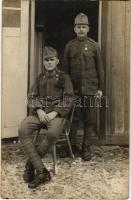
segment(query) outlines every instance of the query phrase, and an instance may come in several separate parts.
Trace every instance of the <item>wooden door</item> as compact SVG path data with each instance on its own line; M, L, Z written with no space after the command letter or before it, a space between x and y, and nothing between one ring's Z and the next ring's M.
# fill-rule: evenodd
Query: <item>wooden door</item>
M2 31L3 35L2 40L2 94L2 138L14 137L18 136L18 126L21 121L26 117L27 113L27 107L26 103L27 97L28 72L28 29L29 23L28 25L29 19L29 0L3 0L3 26Z

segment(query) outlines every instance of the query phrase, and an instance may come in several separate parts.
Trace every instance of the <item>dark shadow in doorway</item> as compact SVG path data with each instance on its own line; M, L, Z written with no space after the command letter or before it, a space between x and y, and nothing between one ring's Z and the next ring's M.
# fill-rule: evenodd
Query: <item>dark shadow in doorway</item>
M43 31L43 38L44 45L48 45L52 46L58 50L59 56L61 61L60 64L62 63L64 51L65 46L67 42L75 37L74 30L73 31L74 19L75 17L78 13L82 12L88 15L90 24L90 29L89 36L97 41L98 39L98 19L99 1L91 1L93 2L82 0L84 1L66 1L62 0L57 1L37 0L36 3L36 13L35 24L36 30L41 31ZM44 26L43 30L37 28L42 26L40 25L44 25Z

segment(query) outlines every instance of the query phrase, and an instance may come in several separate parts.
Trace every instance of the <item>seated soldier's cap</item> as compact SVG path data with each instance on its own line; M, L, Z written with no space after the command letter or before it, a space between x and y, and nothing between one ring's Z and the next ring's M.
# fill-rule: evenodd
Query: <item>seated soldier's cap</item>
M83 13L79 13L75 18L75 21L74 22L76 26L78 24L89 25L89 23L87 15L86 15Z
M43 59L53 57L58 57L58 55L57 50L49 46L45 46L43 52Z

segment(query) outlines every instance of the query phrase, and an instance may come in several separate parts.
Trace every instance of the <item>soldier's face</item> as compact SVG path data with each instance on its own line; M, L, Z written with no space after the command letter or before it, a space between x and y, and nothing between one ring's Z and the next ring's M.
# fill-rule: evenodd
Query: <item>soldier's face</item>
M44 66L46 70L50 71L54 70L59 62L59 59L56 57L52 57L48 58L45 58L44 61Z
M89 26L87 25L80 25L82 24L78 25L79 24L75 25L74 30L78 38L79 37L86 37L88 32L89 32Z

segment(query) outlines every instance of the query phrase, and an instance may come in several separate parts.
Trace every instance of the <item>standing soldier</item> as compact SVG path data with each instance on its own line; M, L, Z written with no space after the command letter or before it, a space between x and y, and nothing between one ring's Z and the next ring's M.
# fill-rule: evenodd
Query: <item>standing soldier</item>
M76 141L76 136L78 125L78 120L79 120L78 116L81 112L82 116L82 119L84 123L84 134L82 148L82 156L83 160L87 161L91 159L90 141L90 137L93 132L95 132L96 114L96 107L91 105L91 102L93 102L96 95L100 97L102 96L102 92L104 77L103 66L101 57L100 50L97 43L93 40L87 36L89 29L89 25L88 18L85 14L81 13L76 16L74 24L74 30L76 34L76 38L68 42L65 49L64 60L64 69L70 76L74 87L75 95L81 96L82 103L82 107L76 108L76 113L70 134L70 138L74 152L75 154L77 150ZM87 100L86 105L87 103L86 107L84 102L83 104L83 98L85 101L85 95Z
M64 72L58 71L57 66L59 62L58 58L57 51L51 47L45 47L44 52L43 60L44 66L44 72L39 75L34 84L29 95L28 104L29 108L32 110L32 114L27 117L21 124L19 129L19 133L20 141L25 152L28 158L28 160L26 164L24 173L23 177L26 182L28 182L28 188L34 188L38 186L42 183L44 184L49 181L51 177L49 171L45 167L41 159L47 153L49 149L57 140L64 127L64 119L70 111L72 105L73 89L70 78ZM35 145L32 140L32 133L37 130L40 130L42 127L45 131L46 135L37 148ZM63 105L63 95L67 102Z

